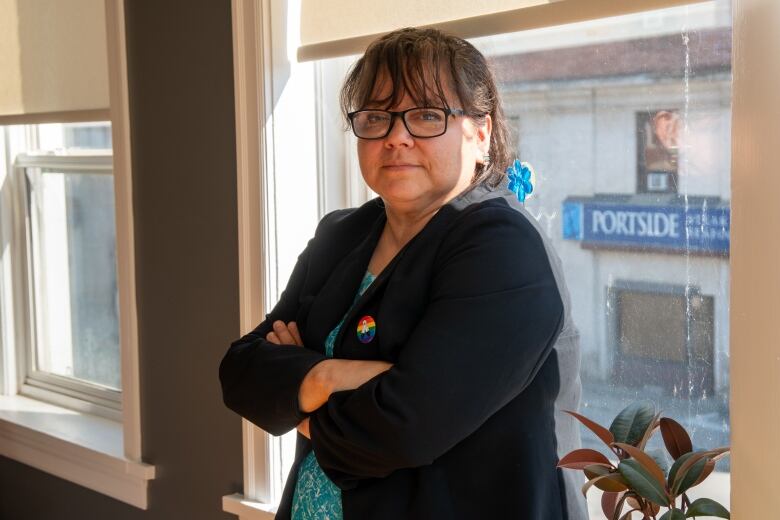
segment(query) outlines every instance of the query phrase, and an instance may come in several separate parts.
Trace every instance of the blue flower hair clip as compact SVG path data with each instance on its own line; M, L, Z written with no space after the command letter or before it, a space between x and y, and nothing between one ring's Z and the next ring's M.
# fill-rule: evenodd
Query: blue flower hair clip
M515 159L511 166L507 168L506 172L509 180L508 189L515 193L520 202L524 202L527 195L533 193L532 172L530 165L524 162L520 162L519 159Z

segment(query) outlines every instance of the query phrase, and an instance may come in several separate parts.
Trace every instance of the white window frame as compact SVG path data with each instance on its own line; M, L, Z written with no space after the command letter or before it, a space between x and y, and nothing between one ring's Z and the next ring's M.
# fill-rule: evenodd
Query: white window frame
M768 131L759 136L747 136L754 122L749 118L771 113L750 96L751 85L780 86L773 57L780 53L780 41L770 32L771 24L762 24L756 13L762 9L780 17L780 8L771 0L740 0L733 3L734 56L733 77L734 100L732 118L735 123L732 135L732 208L730 344L744 347L731 349L732 470L731 475L731 509L736 518L769 518L776 512L778 500L767 485L775 481L775 469L780 461L778 450L768 450L780 436L780 412L772 402L766 409L766 396L780 390L780 334L768 312L776 309L776 292L765 289L780 287L780 271L776 267L776 254L780 249L780 236L772 232L766 215L780 219L773 193L780 193L780 178L774 174L780 153L771 143L780 142L780 126L776 123L761 126ZM234 62L238 171L239 263L242 331L248 331L261 321L267 296L263 288L270 280L263 280L268 256L267 230L273 229L266 203L269 179L274 177L273 163L268 152L274 148L270 122L275 114L271 97L274 71L272 64L268 0L233 0ZM274 479L279 469L279 454L272 437L243 420L244 464L244 494L223 496L223 509L247 520L273 518ZM604 0L578 0L593 18L611 13L614 5ZM643 2L641 10L661 9L680 2L650 0ZM772 255L771 270L763 254L750 253L758 244ZM757 160L751 153L755 148L752 140L760 140L763 157ZM546 19L535 27L567 23L568 19ZM765 222L767 232L753 231L749 222ZM768 42L773 48L757 53L757 41ZM741 45L754 53L749 55L738 51ZM756 354L745 345L760 345ZM756 316L762 316L765 323L756 324ZM752 438L759 430L761 443ZM763 183L758 190L753 187L757 181ZM566 0L571 6L577 0Z
M24 273L16 282L19 295L26 300L17 304L19 318L23 326L16 330L15 343L18 357L24 361L24 370L16 376L19 383L19 394L76 410L108 418L117 421L121 421L121 392L56 374L44 372L37 369L36 354L34 300L35 296L32 265L31 229L24 223L32 224L33 220L24 208L30 207L24 177L28 168L52 169L61 172L74 174L93 173L113 176L111 151L107 150L86 155L40 155L20 154L15 157L11 173L16 190L14 198L23 211L17 220L19 233L11 240L11 253L17 265L23 266ZM36 133L37 127L33 127L27 133Z
M134 247L131 164L124 10L124 1L106 0L105 5L109 83L110 109L0 117L0 125L111 120L113 155L111 159L115 188L117 281L119 296L119 318L122 386L121 407L115 408L111 418L95 415L94 403L78 406L62 392L53 393L57 386L49 387L45 393L34 385L26 385L20 374L26 374L27 362L14 346L26 343L22 337L29 310L21 293L26 289L17 283L24 277L24 266L8 255L0 256L0 357L0 454L104 494L142 509L148 508L148 481L155 477L155 467L142 461ZM25 229L18 219L24 215L16 197L9 195L18 192L19 187L11 185L9 190L3 190L0 221L13 224L0 227L0 235L8 234L18 237ZM7 176L14 159L5 149ZM4 181L14 183L14 176L10 175ZM3 242L11 242L11 237L4 237ZM26 159L22 157L20 165L24 166Z

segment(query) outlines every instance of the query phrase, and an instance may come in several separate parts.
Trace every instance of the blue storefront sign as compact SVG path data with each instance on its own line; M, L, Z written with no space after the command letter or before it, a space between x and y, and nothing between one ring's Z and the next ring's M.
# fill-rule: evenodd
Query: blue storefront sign
M632 204L607 202L595 197L591 199L582 198L568 199L563 203L563 238L580 241L587 247L623 248L722 255L729 255L730 218L729 206L720 202L713 204L706 199L699 198L695 204L681 202L676 204L661 205Z

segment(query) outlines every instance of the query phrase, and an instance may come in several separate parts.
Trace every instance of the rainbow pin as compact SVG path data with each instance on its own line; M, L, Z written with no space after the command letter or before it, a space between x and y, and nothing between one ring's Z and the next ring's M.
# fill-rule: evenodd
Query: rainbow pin
M357 330L357 336L360 342L365 344L371 342L375 336L376 332L376 325L375 320L370 316L368 315L363 317L358 321Z

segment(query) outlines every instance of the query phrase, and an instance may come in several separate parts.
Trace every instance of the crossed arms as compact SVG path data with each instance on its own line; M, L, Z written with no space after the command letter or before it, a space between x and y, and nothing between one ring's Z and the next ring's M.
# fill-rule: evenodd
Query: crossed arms
M232 344L220 367L225 405L276 436L294 428L309 436L320 466L333 482L345 490L356 486L362 478L383 478L397 469L424 466L441 456L484 424L490 417L523 391L532 381L549 354L563 324L563 303L540 235L530 223L510 208L486 207L472 212L440 245L439 261L432 276L428 304L392 365L377 362L333 359L300 344L300 335L294 325L301 283L308 269L310 246L301 256L282 298L267 319L253 331Z
M356 389L367 381L391 368L392 364L384 361L358 360L326 359L314 365L304 378L299 389L298 401L300 410L307 413L313 412L325 403L333 392ZM276 345L289 345L293 347L304 347L296 322L290 322L286 325L282 320L277 320L272 324L273 330L266 335L266 340ZM309 426L309 417L297 425L297 430L306 437L310 439Z

